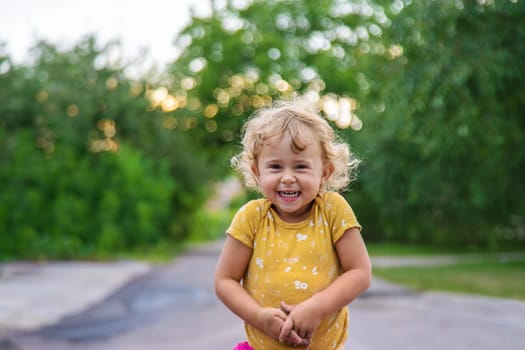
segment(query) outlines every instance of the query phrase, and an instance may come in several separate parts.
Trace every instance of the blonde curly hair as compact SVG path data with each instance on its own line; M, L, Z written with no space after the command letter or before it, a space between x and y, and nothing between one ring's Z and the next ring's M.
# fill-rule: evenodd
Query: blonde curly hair
M319 142L322 153L323 163L333 168L332 174L321 183L320 193L331 190L336 191L344 190L355 177L355 173L360 162L351 152L348 144L339 141L334 131L327 121L316 111L299 102L276 102L271 107L260 110L253 114L243 127L242 132L242 151L231 158L231 166L242 175L245 187L260 191L260 187L257 178L252 169L257 166L257 161L263 147L268 139L277 136L289 135L292 142L291 148L296 152L302 151L313 141Z

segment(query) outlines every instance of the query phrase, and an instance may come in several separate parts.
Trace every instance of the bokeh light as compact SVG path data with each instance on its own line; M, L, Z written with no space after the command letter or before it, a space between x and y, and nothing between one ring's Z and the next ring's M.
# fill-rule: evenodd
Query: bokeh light
M72 118L76 117L79 113L79 108L76 104L72 104L67 107L67 115Z
M97 122L97 128L103 132L104 137L100 139L92 139L89 143L89 150L94 153L103 152L117 152L119 149L119 143L112 138L116 136L116 124L114 120L110 119L102 119Z
M363 123L355 113L355 111L358 107L357 100L346 96L339 96L332 94L326 94L320 98L319 102L321 111L323 112L328 120L334 121L339 128L344 129L351 127L353 130L358 131L362 129Z

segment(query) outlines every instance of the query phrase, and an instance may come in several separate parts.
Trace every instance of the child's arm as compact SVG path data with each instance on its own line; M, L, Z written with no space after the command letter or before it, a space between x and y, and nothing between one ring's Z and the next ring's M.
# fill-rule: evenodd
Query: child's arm
M259 305L257 301L250 296L245 289L241 286L240 282L244 275L250 260L253 250L232 237L228 235L217 265L215 276L215 291L220 300L234 313L246 322L274 339L278 339L283 323L287 316L283 311L278 308L265 308ZM296 333L292 332L290 336L285 340L294 344L302 344L302 339L298 337Z
M299 336L307 339L311 339L313 333L323 318L337 311L346 306L363 292L367 290L371 282L371 265L367 250L360 232L358 228L353 228L346 231L344 235L334 244L344 273L325 289L317 293L305 301L294 306L283 305L283 309L290 313L283 326L279 338L284 340L291 330L295 330Z

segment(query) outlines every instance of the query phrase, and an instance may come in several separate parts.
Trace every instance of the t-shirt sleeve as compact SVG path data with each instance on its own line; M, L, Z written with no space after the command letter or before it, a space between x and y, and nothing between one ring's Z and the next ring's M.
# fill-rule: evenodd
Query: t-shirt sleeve
M255 236L261 216L262 206L260 200L252 200L244 205L238 210L226 232L228 234L250 248L253 248Z
M342 195L336 192L327 192L325 195L325 209L327 213L332 234L332 240L334 244L341 238L348 229L355 228L362 229L361 225L358 222L353 210L350 205Z

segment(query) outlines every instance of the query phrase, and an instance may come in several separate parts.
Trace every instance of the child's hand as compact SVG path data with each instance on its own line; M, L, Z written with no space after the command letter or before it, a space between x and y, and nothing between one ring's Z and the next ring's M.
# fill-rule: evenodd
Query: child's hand
M302 340L302 345L309 345L315 330L321 321L322 317L317 308L310 302L308 300L296 305L289 305L282 301L281 304L281 310L285 312L288 316L284 322L279 337L279 341L285 341L290 333L294 331Z
M266 307L261 309L258 316L258 323L257 328L264 333L276 340L279 340L282 328L284 323L287 318L287 314L282 310L277 308L272 308ZM285 342L289 345L299 345L303 344L303 339L299 337L295 331L292 330L287 332L287 336L282 338L284 339L279 341Z

